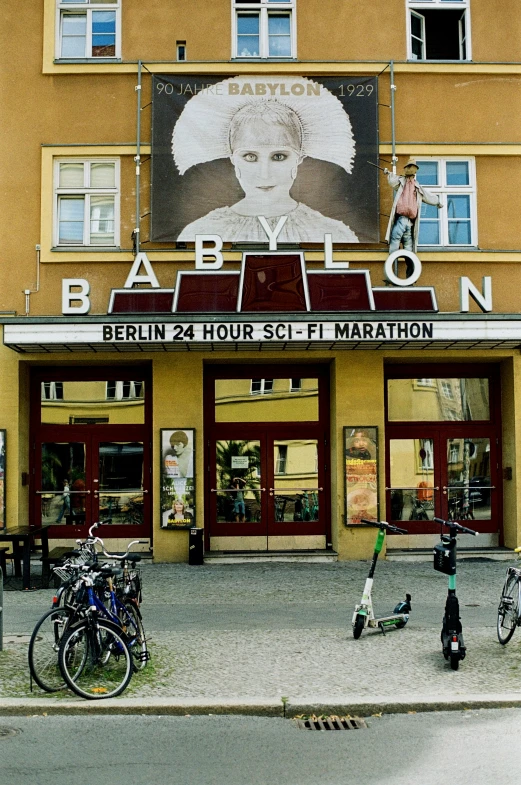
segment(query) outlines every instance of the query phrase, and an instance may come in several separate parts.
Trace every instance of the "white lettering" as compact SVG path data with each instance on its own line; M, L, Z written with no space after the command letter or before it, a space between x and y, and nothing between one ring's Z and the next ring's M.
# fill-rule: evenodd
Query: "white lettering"
M79 315L89 313L91 304L89 299L90 285L86 279L62 279L62 314L67 315ZM81 305L71 305L75 301L79 301ZM80 291L72 291L73 288L79 288Z
M137 254L123 288L131 289L135 283L143 284L144 283L150 284L152 288L160 288L160 285L146 254L147 253L141 252ZM138 274L142 264L147 274Z
M214 270L221 269L224 262L221 250L223 246L223 242L220 236L216 235L195 235L195 269L202 270ZM204 243L210 243L213 245L209 248L205 248ZM204 257L210 257L214 261L209 261Z
M470 296L483 312L490 312L493 310L492 299L492 278L485 275L482 279L482 292L472 283L468 277L460 277L460 311L463 313L468 313L470 309Z
M414 284L420 277L422 270L421 261L415 253L407 250L400 249L391 253L386 260L384 267L384 271L386 279L397 286L404 287ZM405 257L412 261L414 268L414 272L409 276L405 278L399 278L393 269L394 262L400 257Z
M325 269L349 269L349 261L333 261L333 251L332 234L324 234L324 265Z
M258 219L267 235L269 240L269 251L277 251L277 238L285 224L287 220L288 216L285 216L281 216L276 226L273 231L271 229L265 217L263 216L258 216Z

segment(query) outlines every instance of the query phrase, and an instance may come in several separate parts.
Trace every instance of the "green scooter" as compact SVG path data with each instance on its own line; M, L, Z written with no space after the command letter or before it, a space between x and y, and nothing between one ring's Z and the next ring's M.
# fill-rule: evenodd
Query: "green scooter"
M354 638L359 639L364 628L379 628L384 635L387 628L403 628L408 621L411 608L411 595L406 593L406 599L397 604L392 614L378 618L374 615L371 595L376 564L384 543L386 531L395 534L407 534L408 532L384 521L377 522L361 519L362 523L379 529L376 540L372 561L360 604L356 605L352 619L353 633Z

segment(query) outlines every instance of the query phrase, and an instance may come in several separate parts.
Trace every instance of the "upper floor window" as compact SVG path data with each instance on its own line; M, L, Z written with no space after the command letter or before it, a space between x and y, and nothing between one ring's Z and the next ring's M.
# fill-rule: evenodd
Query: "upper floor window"
M64 397L63 392L63 382L42 382L41 387L41 401L50 400L63 400Z
M58 41L57 50L59 59L115 58L120 56L120 0L57 0L58 23L57 21Z
M233 47L232 56L238 58L295 58L295 6L296 0L232 0L233 6Z
M144 398L144 382L140 381L107 381L106 386L106 399L119 401L122 400L131 400Z
M273 392L273 379L262 379L252 379L250 391L251 395L256 395L269 394Z
M441 209L422 203L418 245L436 246L477 245L476 204L476 193L474 159L469 158L465 159L425 159L417 158L419 169L416 175L418 182L430 190L441 195L443 205Z
M409 47L408 58L415 60L470 60L469 19L469 0L408 0L408 7Z
M119 244L118 228L119 202L119 160L88 160L69 159L55 161L55 177L54 245L103 246L114 246Z

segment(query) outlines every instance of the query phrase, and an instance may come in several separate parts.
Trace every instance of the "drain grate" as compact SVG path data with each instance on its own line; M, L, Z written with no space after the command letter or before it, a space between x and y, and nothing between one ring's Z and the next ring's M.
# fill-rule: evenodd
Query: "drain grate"
M0 739L15 736L19 734L20 730L18 729L5 726L0 726Z
M330 731L341 730L354 730L367 728L365 721L359 718L345 717L340 717L335 715L329 716L320 715L320 716L313 715L309 717L294 717L295 721L299 729L308 730Z

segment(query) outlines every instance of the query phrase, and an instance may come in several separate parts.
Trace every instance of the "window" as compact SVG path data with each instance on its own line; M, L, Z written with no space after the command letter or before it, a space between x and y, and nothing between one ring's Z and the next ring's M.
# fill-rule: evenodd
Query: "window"
M295 0L232 0L233 6L233 49L232 56L238 58L292 58L296 57L295 48Z
M58 160L55 164L55 228L54 245L81 246L114 246L119 244L118 218L119 210L119 161L111 160L97 160L81 161L75 160Z
M63 400L63 382L42 382L41 387L41 400Z
M469 0L409 0L408 5L409 47L408 58L415 60L470 60L469 23Z
M107 381L106 386L106 396L107 400L132 400L144 398L144 382L140 381Z
M278 444L277 449L277 453L275 473L278 474L286 474L287 460L287 455L288 449L287 445Z
M178 40L176 43L177 61L181 62L182 61L186 61L186 41L182 41Z
M419 238L418 242L420 246L468 246L477 244L475 171L473 159L418 159L419 170L416 175L418 182L430 190L441 195L443 206L439 209L433 205L422 204L420 219Z
M454 396L451 383L443 380L441 382L442 393L445 398L452 400L454 400Z
M302 379L298 378L293 378L291 379L290 380L290 392L300 392L302 389Z
M57 0L58 24L58 36L57 51L59 59L120 58L120 0Z
M273 392L273 379L251 379L251 395L268 394Z

